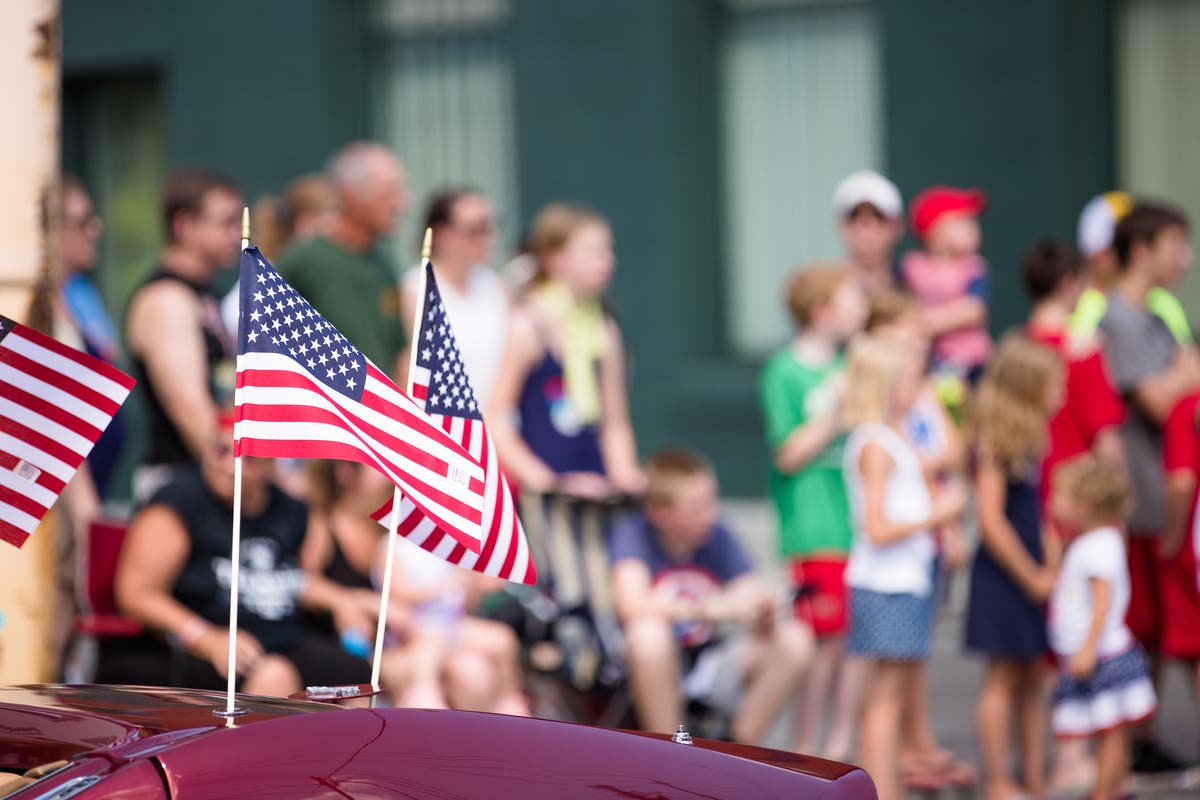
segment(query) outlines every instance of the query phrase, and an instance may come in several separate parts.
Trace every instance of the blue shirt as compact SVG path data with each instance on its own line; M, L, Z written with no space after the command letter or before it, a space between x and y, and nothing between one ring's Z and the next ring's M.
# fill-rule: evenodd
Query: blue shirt
M637 559L648 566L655 588L668 587L678 596L699 600L717 591L725 584L751 571L751 562L726 526L721 521L715 525L706 543L684 560L674 560L662 549L657 535L643 512L635 512L616 523L612 531L609 550L611 564L626 559ZM713 627L709 624L696 621L677 624L675 632L683 645L696 648L712 638Z

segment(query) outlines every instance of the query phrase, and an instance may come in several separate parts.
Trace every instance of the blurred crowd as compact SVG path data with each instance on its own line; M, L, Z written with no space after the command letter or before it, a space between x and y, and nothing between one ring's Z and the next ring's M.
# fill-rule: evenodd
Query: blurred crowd
M905 202L896 186L875 171L856 172L834 188L831 217L846 246L843 259L798 267L783 288L795 335L764 363L759 388L786 593L764 580L721 515L716 472L702 454L677 446L640 461L627 402L625 342L605 296L616 265L611 224L596 210L554 202L532 218L508 264L496 269L497 215L485 193L451 187L428 198L422 227L432 230L432 262L464 367L518 501L540 575L538 587L520 587L454 567L402 540L395 557L381 680L393 704L561 716L670 732L685 719L708 735L757 743L788 709L794 750L863 764L886 800L910 790L976 785L991 799L1068 789L1119 798L1128 772L1181 768L1191 757L1169 752L1154 739L1155 689L1165 658L1187 663L1200 689L1200 591L1194 514L1200 470L1200 360L1176 289L1191 263L1188 219L1180 209L1110 191L1081 210L1076 245L1053 239L1033 241L1018 270L1032 306L1028 321L993 342L988 324L991 271L979 251L988 198L981 190L934 185ZM141 386L148 445L133 476L134 509L109 578L121 626L90 629L90 659L69 658L70 675L112 682L223 688L226 668L233 485L232 415L239 294L218 295L212 282L238 258L243 192L230 178L190 167L167 177L160 211L166 245L117 325L90 279L103 229L82 182L64 180L59 335L112 363L131 365ZM369 516L391 493L387 479L358 464L244 458L237 683L243 692L288 696L310 685L367 682L379 607L386 532ZM420 270L397 276L378 250L411 211L405 167L386 147L361 141L335 152L322 174L303 176L254 206L255 243L286 279L371 360L405 387ZM974 717L983 773L940 745L930 716L926 666L949 575L970 576L962 644L985 664ZM108 494L129 421L117 418L66 495L66 515L83 564L98 549L87 537ZM80 616L95 615L95 598L77 590ZM899 254L906 227L919 246Z

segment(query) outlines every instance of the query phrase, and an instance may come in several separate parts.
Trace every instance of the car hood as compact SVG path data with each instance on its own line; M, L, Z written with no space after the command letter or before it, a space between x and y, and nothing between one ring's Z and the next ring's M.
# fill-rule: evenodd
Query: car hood
M529 798L713 798L736 797L875 798L874 788L865 773L853 767L782 752L697 739L693 747L674 743L666 737L499 715L408 709L341 709L321 704L238 696L249 713L228 723L213 716L212 709L223 706L224 694L184 690L86 686L39 686L0 690L0 752L27 750L32 742L40 763L100 749L121 762L153 757L174 798L264 797L451 798L523 796Z

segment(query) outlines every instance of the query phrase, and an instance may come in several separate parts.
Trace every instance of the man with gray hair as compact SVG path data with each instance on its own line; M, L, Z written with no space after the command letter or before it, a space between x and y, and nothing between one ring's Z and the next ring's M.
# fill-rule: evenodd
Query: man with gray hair
M407 211L410 199L404 167L388 149L377 143L361 141L345 145L332 156L325 170L335 195L335 208L326 231L286 252L277 265L281 274L359 349L381 369L394 375L399 374L398 358L405 341L399 313L399 285L395 273L375 252L380 239L392 234Z

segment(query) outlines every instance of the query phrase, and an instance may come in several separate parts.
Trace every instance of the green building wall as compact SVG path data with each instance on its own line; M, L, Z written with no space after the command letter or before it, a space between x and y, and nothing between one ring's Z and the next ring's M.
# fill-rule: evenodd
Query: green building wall
M765 486L766 459L755 397L758 365L732 357L725 341L721 223L723 217L716 54L728 7L717 0L512 0L511 37L515 79L517 163L522 222L551 198L585 202L613 221L619 266L612 296L632 358L632 409L643 453L667 442L695 445L715 459L726 494L759 495ZM1112 182L1111 9L1107 2L1016 0L880 0L879 7L885 73L887 169L907 197L932 181L983 186L991 194L983 249L993 268L993 328L999 332L1025 313L1015 266L1022 250L1037 234L1071 235L1079 206ZM76 86L132 74L154 76L165 108L168 163L204 163L238 176L249 196L272 191L297 174L318 168L333 149L348 139L368 135L365 5L363 0L217 0L168 4L152 0L64 0L64 77ZM89 133L67 129L63 140L69 152Z

